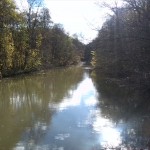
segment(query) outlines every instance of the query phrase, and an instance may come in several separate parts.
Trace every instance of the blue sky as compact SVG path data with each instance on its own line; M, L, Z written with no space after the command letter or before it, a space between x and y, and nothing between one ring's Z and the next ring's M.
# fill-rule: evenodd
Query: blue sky
M45 7L49 8L51 17L53 22L62 24L66 32L70 34L71 35L75 34L79 35L79 39L81 39L84 43L88 43L89 42L96 37L97 33L97 29L100 29L103 23L107 17L107 14L111 12L108 9L99 7L96 3L101 3L106 2L106 1L104 0L44 0ZM27 0L16 0L18 4L19 3L22 3L22 5L25 9L26 1ZM111 4L115 2L116 0L107 0L107 1L107 3Z

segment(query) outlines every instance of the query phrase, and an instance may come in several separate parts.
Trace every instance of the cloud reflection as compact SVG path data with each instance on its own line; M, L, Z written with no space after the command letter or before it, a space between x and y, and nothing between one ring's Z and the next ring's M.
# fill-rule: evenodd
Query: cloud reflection
M100 113L99 111L99 115L97 115L96 119L93 124L93 127L94 131L95 131L100 134L100 145L105 148L115 148L119 146L122 142L120 132L110 120L102 117L100 114Z
M71 96L67 97L64 98L62 102L63 103L58 104L54 105L56 104L51 104L50 102L49 106L50 108L54 108L57 109L61 111L70 107L73 107L81 105L81 103L82 103L87 106L95 105L97 102L97 100L95 96L96 95L96 91L91 79L89 78L87 78L81 82L76 90L70 90L69 93Z
M90 113L86 121L83 120L84 123L78 123L78 127L84 127L84 128L89 125L91 126L95 133L99 135L99 144L103 147L108 149L111 148L111 149L114 148L119 147L119 146L121 143L122 142L120 132L112 122L101 115L100 108L97 109L98 100L97 97L97 92L95 88L91 79L87 77L81 82L76 90L70 90L69 92L69 96L65 97L61 103L54 106L58 111L62 111L66 109L68 109L72 107L82 106L83 107L89 107L90 109L89 108ZM50 104L50 106L54 105L55 104Z

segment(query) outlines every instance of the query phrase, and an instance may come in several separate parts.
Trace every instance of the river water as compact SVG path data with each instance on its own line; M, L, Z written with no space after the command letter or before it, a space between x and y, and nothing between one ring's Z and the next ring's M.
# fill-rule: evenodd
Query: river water
M108 98L110 95L105 96L104 87L101 93L96 89L99 89L91 77L88 69L76 67L74 68L62 69L57 69L46 72L25 76L16 77L11 79L5 79L0 82L0 150L74 150L90 150L113 149L121 148L123 149L127 149L127 147L136 147L140 148L142 145L146 147L148 143L149 133L149 116L147 115L135 117L133 116L124 118L121 114L123 109L119 110L117 105L108 105ZM144 128L139 120L143 119L143 123L145 118L146 120L145 126L147 135L144 134L145 132ZM141 144L136 144L140 142L144 142ZM139 132L143 134L138 135ZM108 90L112 90L113 88Z

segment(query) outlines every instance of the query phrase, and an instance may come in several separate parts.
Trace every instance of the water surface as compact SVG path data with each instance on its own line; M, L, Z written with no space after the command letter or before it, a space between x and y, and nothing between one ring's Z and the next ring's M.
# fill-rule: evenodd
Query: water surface
M118 148L127 148L127 145L131 147L131 146L135 145L134 139L142 136L137 135L137 131L141 131L141 123L137 124L141 116L135 116L138 114L131 116L129 110L125 115L123 107L120 111L120 101L117 101L118 105L116 105L115 99L118 98L118 92L114 93L117 88L102 82L100 85L101 89L93 82L88 70L77 67L73 68L63 69L57 69L23 77L18 77L10 79L5 79L0 82L0 149L9 150L9 149L16 150L96 150ZM121 95L127 95L126 91L124 90ZM144 134L145 144L148 139ZM124 97L127 100L132 97L128 96ZM127 119L124 119L123 113ZM144 125L148 125L145 122ZM140 133L144 133L144 131Z

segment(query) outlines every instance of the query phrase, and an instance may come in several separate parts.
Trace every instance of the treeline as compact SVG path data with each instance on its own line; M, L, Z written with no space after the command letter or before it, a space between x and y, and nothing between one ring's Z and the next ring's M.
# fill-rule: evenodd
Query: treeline
M109 8L113 11L113 15L109 17L103 25L100 31L99 29L97 38L87 45L87 59L91 59L90 55L89 55L91 51L93 51L92 55L94 56L92 60L96 61L96 66L95 66L98 70L111 77L121 78L128 77L134 77L132 78L140 77L141 79L145 79L150 81L150 0L124 0L124 6L120 7L114 6Z
M1 0L0 3L0 76L9 76L13 74L28 72L42 68L49 68L55 66L65 66L69 65L76 64L83 58L84 46L77 38L70 37L64 30L60 24L55 24L52 22L50 14L48 9L42 6L42 1L36 0L27 0L28 4L28 8L24 11L20 11L16 6L15 2L12 0Z

